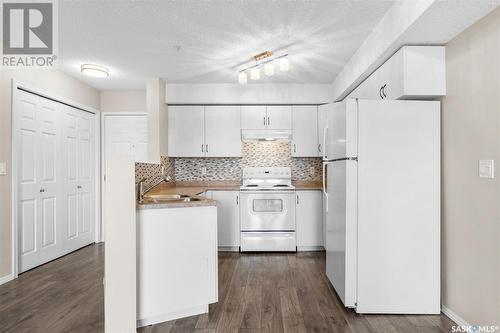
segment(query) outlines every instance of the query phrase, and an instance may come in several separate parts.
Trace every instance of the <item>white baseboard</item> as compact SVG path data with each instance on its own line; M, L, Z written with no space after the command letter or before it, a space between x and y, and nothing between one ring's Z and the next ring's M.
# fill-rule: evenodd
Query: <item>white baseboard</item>
M441 312L451 319L451 320L457 324L457 325L467 327L471 325L468 323L456 313L444 305L442 305L441 308Z
M7 275L2 277L0 277L0 285L1 285L10 281L14 279L14 275L12 274Z
M297 246L297 250L298 252L311 251L325 251L325 248L322 246Z
M239 246L219 246L218 249L219 252L239 252Z
M207 305L197 306L168 313L147 318L137 320L137 327L141 327L159 323L172 320L201 314L209 312L209 308L208 303Z

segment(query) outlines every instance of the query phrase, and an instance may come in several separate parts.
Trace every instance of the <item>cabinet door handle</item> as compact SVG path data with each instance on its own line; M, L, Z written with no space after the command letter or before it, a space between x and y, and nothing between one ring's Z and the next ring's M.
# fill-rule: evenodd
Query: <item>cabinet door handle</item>
M40 193L46 192L45 191L45 189L40 189Z
M270 117L267 117L267 124L269 127L270 123Z
M299 195L296 195L296 203L299 204Z
M386 91L385 93L385 89L387 85L388 84L384 84L382 87L382 93L385 99L386 97L387 99Z
M382 94L382 91L383 87L381 86L379 90L379 96L383 99L384 98Z
M204 152L204 144L202 144L201 147L201 152Z
M296 151L296 144L292 145L294 146L294 154Z
M239 205L239 197L237 194L236 199L236 204Z
M205 147L205 152L208 153L209 152L208 148L208 144L206 144Z
M262 118L264 119L264 123L263 121L264 127L266 124L266 117Z
M83 186L79 185L78 184L77 189L81 189L82 187Z
M318 152L321 153L321 144L318 144Z

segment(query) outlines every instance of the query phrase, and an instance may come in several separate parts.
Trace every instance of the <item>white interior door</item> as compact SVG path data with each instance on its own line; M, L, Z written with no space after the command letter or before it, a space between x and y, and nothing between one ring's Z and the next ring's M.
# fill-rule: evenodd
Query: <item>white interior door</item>
M205 106L205 151L207 157L242 157L242 149L240 125L240 106Z
M122 157L124 156L135 162L147 162L147 132L148 126L147 121L147 115L114 115L106 114L104 118L104 143L105 159L118 156Z
M133 123L134 131L135 135L134 152L134 161L139 162L148 162L148 120L147 115L140 115L138 116L134 116Z
M78 167L77 192L78 205L78 240L75 244L79 247L92 243L94 239L94 230L95 222L94 207L95 203L94 196L94 166L95 164L93 151L94 143L94 115L89 113L77 110L78 120L78 155L77 159Z
M39 174L40 196L40 210L39 214L40 244L39 250L41 262L46 262L58 257L61 251L61 240L58 236L60 223L63 219L62 210L58 209L62 201L62 192L61 183L59 179L60 175L61 156L60 152L61 146L61 133L58 116L61 110L59 103L43 98L39 98L39 105L38 112L40 123L38 158L39 163L37 169Z
M87 113L22 90L16 90L14 97L15 138L16 169L17 209L18 259L18 271L22 272L54 259L78 248L93 242L95 217L94 186L95 177L94 173L95 159L93 114Z
M66 253L74 250L91 243L94 239L95 204L94 197L95 193L94 184L94 168L95 162L94 155L94 115L65 105L64 110L63 144L64 178L63 182L65 199L65 220L63 233L64 247Z
M65 252L70 252L77 248L75 244L78 236L78 193L77 189L78 183L78 116L75 110L68 106L64 106L63 123L63 169L64 204L63 206L65 219L63 226L63 242Z
M38 224L39 224L39 210L41 196L39 180L39 173L37 169L37 164L39 156L38 149L40 123L38 110L39 106L39 101L37 96L23 92L18 91L14 103L14 114L17 118L17 153L18 195L19 199L17 209L18 207L18 242L19 270L24 271L38 265L39 261L39 242L40 236Z

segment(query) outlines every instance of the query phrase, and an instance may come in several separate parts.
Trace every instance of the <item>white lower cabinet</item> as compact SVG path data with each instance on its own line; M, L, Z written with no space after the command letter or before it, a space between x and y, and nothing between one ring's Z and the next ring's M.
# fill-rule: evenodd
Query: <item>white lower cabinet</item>
M240 244L240 226L239 203L239 191L210 191L211 195L211 198L219 202L217 223L218 247L222 250L227 250L238 251Z
M218 301L218 277L216 233L217 215L217 208L213 206L200 207L153 209L141 209L137 211L137 324L138 327L209 312L208 305Z
M296 193L296 223L297 245L297 251L319 250L323 249L324 245L323 234L324 234L323 225L323 218L322 209L323 203L322 192L318 190L298 190Z

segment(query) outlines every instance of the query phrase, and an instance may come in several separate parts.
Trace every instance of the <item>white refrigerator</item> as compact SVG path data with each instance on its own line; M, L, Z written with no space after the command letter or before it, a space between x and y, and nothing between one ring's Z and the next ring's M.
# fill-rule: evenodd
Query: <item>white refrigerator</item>
M359 313L440 314L440 101L361 100L347 99L345 101L321 106L328 116L323 129L323 181L326 239L326 274L345 306L353 308Z

